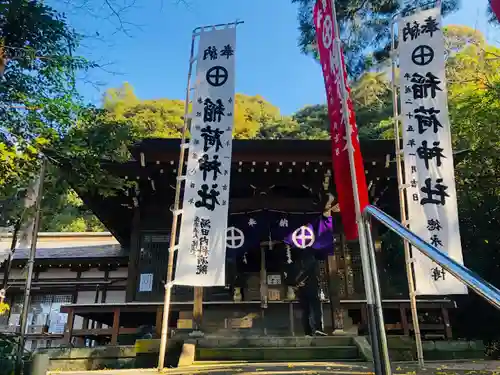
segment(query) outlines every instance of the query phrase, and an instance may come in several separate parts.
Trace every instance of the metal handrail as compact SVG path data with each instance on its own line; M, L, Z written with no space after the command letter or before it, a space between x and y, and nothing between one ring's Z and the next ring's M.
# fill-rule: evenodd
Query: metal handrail
M500 310L500 290L482 278L478 275L449 257L449 256L430 244L423 240L390 216L385 213L377 207L369 205L364 210L365 219L371 216L383 224L390 230L397 234L408 241L412 245L429 258L438 264L451 274L461 281L485 299L492 305Z

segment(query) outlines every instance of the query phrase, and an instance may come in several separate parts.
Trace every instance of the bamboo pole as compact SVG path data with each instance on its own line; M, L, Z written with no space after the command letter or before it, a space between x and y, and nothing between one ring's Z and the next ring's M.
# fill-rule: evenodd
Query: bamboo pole
M408 221L406 204L405 183L402 164L403 164L400 137L400 129L398 97L396 84L397 54L395 43L394 22L391 25L391 52L392 90L395 144L399 197L401 221L404 226L408 226ZM409 291L410 303L410 307L415 337L418 363L419 367L424 368L424 361L423 348L417 308L416 293L413 268L413 262L411 250L409 242L403 238L406 270Z

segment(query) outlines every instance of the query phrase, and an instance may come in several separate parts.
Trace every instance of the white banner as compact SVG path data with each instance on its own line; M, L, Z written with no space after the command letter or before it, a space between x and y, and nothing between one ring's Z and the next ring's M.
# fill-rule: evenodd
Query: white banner
M191 138L187 164L182 219L174 284L196 286L225 286L226 232L227 228L231 163L233 118L235 94L235 57L236 27L228 27L224 29L201 32L199 43L195 94L192 106Z
M445 69L445 53L440 11L438 7L403 18L399 24L399 44L400 78L405 174L410 229L419 236L447 254L459 263L463 263L459 226L450 126L448 114ZM417 295L426 295L466 294L468 288L418 251L413 249Z

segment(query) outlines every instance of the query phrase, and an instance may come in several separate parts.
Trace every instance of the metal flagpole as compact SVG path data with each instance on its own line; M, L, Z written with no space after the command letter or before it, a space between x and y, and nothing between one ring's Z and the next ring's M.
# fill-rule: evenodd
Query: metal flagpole
M40 208L43 195L43 189L46 166L46 160L44 156L42 156L42 164L40 170L38 189L36 198L34 223L32 231L30 252L27 264L28 268L28 273L25 286L24 301L22 307L22 311L20 321L20 330L21 328L18 350L17 349L16 373L20 375L22 367L22 359L24 351L26 330L27 326L27 317L29 308L30 296L33 273L37 243L40 218Z
M173 219L171 229L167 271L165 287L162 324L160 346L160 350L158 364L158 370L162 371L165 365L165 358L168 341L168 325L170 310L170 306L174 260L174 253L176 249L176 240L180 211L179 207L180 203L181 185L182 185L185 154L189 144L185 142L190 121L189 118L189 109L191 85L192 68L194 63L194 50L196 34L196 29L193 30L188 73L185 102L184 119L183 127L181 132L180 151L177 174L176 189L173 210Z
M393 21L391 24L391 59L392 81L393 103L394 130L395 134L395 147L397 170L398 188L399 192L400 212L401 220L403 225L408 226L408 221L406 203L406 187L404 182L402 152L400 140L399 112L397 88L396 82L397 78L396 69L397 71L397 52L395 46L395 25ZM417 309L416 292L413 268L413 261L412 254L409 242L403 238L404 248L404 252L409 292L412 321L415 337L418 363L420 368L424 368L424 359L422 341ZM400 15L396 17L399 20Z
M340 35L340 29L337 21L335 0L332 0L332 14L335 27L335 39L337 66L341 68L340 77L341 101L342 99L343 114L346 130L347 150L348 150L351 178L359 239L363 273L367 303L367 310L368 314L374 360L375 370L376 374L391 374L390 364L388 355L387 346L381 343L381 339L382 331L386 332L383 319L381 302L379 298L375 298L372 274L377 270L371 270L369 256L368 241L364 225L359 198L353 146L352 143L352 130L349 122L350 114L347 97L348 96L344 74L344 67L342 61L342 51Z

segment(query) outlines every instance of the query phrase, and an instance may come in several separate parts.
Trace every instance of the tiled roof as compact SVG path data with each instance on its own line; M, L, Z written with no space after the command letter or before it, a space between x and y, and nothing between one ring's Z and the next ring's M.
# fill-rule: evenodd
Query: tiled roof
M99 258L121 258L128 257L128 255L124 249L118 244L114 245L83 246L71 247L45 248L38 248L36 254L36 259L42 259L46 260L53 259L76 259ZM14 256L14 260L27 259L29 254L29 249L17 249Z

